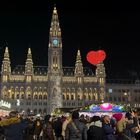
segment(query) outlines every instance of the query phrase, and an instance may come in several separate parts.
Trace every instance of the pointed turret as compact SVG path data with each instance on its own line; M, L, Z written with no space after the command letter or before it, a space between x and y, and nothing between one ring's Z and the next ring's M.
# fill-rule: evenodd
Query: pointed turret
M56 7L55 6L53 12L52 17L50 31L50 36L49 47L62 47L62 43L61 45L62 42L61 39L61 31L59 23L58 15Z
M8 47L5 48L4 58L2 62L2 74L3 78L2 78L4 82L5 80L5 83L8 79L11 73L11 69L10 62L9 54Z
M75 75L78 76L82 76L83 74L83 67L82 63L81 58L80 50L78 50L76 59L75 70Z
M26 61L25 70L25 75L28 76L32 76L33 74L33 65L32 56L31 49L29 47Z

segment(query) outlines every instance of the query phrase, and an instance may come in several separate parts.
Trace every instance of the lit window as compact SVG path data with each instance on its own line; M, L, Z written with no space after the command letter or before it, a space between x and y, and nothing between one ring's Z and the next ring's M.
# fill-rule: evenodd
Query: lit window
M114 91L111 89L109 89L108 92L111 93Z

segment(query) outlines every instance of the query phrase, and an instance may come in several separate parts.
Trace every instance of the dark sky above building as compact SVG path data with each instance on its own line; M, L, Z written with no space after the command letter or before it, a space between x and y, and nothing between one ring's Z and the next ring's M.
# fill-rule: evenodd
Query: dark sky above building
M140 57L139 53L140 39L140 13L139 9L138 4L133 2L129 3L115 2L115 1L111 3L107 1L99 1L91 3L87 0L79 3L75 3L76 0L56 0L56 5L59 15L60 24L62 32L63 46L63 66L75 66L75 60L78 47L81 51L83 65L93 68L94 71L96 66L93 66L86 61L86 54L91 50L95 50L102 49L106 51L107 57L105 61L106 72L108 78L120 78L118 79L131 78L140 75ZM0 60L2 61L4 50L4 42L7 41L10 52L11 62L12 66L18 65L20 64L24 65L25 63L27 51L28 47L30 46L32 50L34 65L47 65L48 47L49 30L54 2L50 0L45 0L39 1L20 1L19 2L13 1L5 1L0 4Z

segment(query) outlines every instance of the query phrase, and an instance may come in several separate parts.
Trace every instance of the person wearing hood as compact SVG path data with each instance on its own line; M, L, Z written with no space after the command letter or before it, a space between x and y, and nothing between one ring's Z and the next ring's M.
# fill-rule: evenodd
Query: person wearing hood
M103 133L101 118L98 116L93 116L92 119L92 121L90 125L87 133L88 137L88 140L103 140L104 138L104 131Z

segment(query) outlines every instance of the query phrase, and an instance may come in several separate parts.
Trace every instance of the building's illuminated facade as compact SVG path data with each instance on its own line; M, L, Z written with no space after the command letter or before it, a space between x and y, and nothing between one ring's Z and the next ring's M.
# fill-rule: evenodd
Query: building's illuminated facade
M32 111L36 114L39 113L48 113L52 112L56 108L71 108L83 106L96 102L104 100L105 86L105 76L106 78L104 63L97 64L95 75L91 69L83 67L81 59L80 50L78 50L76 60L75 67L62 67L62 47L61 30L59 24L58 16L56 8L54 8L52 18L50 30L49 42L48 49L48 67L44 66L34 66L33 62L32 57L31 49L29 47L26 61L25 66L17 66L12 72L11 69L9 51L7 47L6 47L2 63L1 72L1 80L0 84L1 88L1 92L0 97L5 100L11 103L12 109L16 109L20 111L24 111L28 113Z

